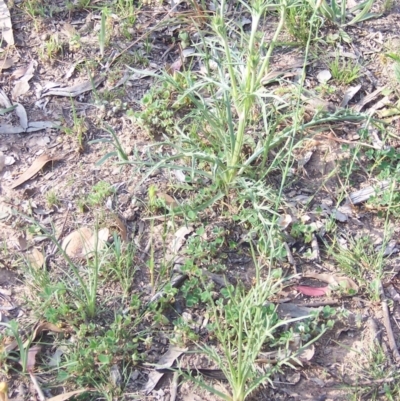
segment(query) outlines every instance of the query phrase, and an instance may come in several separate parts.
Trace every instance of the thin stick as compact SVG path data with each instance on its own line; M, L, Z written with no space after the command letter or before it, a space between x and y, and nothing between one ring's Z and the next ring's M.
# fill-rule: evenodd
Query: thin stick
M170 401L175 401L177 396L177 392L179 381L179 371L175 371L173 377L171 384L170 395Z
M400 354L397 347L390 320L389 307L388 309L387 299L384 293L383 287L381 281L379 281L379 288L382 305L382 308L385 328L387 333L388 340L390 348L393 354L393 357L396 363L400 363Z
M32 372L29 372L31 380L37 392L38 396L40 400L41 401L46 401L46 399L42 391L36 378Z
M287 254L288 263L292 265L294 270L294 274L298 274L295 260L291 252L289 245L288 246L287 242L284 242L284 246Z

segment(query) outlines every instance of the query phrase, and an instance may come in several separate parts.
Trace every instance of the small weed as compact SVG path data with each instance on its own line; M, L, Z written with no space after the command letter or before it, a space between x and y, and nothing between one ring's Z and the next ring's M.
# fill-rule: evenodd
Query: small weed
M99 181L98 183L93 186L91 191L86 197L86 204L91 207L98 206L102 204L108 196L112 196L115 192L115 188L110 184L104 181Z
M303 44L306 44L308 40L310 35L310 31L317 33L320 23L320 19L311 19L314 12L312 7L308 1L304 0L300 0L299 2L295 2L292 6L287 7L286 11L285 26L290 35L296 39ZM311 21L313 22L311 25Z
M174 118L174 109L172 97L173 95L173 87L166 82L164 82L160 85L155 84L152 88L141 100L142 111L138 112L131 110L127 111L127 117L131 119L134 122L145 128L150 136L153 136L164 132L170 135L174 133L174 127L175 123Z
M312 237L314 232L316 231L316 227L308 224L305 224L300 221L293 223L292 226L290 234L295 238L299 238L304 239L304 242L309 243L312 241Z
M40 55L43 60L46 60L53 64L58 56L63 54L63 45L60 41L57 34L55 34L50 36L50 38L46 41L45 41L40 50Z
M135 272L139 269L136 262L136 250L133 244L131 243L126 246L122 243L120 237L115 235L109 256L109 260L107 264L104 264L106 270L104 274L112 279L114 278L121 287L123 297L126 298L129 296L132 285Z
M76 0L72 2L71 1L67 1L66 4L66 8L68 12L80 11L90 6L90 4L92 0Z
M137 18L137 15L140 10L140 6L133 0L117 0L115 6L115 11L117 15L120 15L123 20L123 24L122 28L125 29L128 27L132 27L135 23Z
M127 162L129 158L128 159L128 155L122 146L115 131L110 126L106 126L105 130L110 133L112 139L102 139L94 140L89 142L90 144L99 143L104 143L111 144L115 149L115 151L106 153L96 164L99 165L103 164L108 158L117 156L120 162Z
M83 387L95 385L99 389L108 387L111 392L118 396L119 386L113 386L110 380L110 370L113 365L119 366L132 364L133 359L137 361L141 359L138 351L138 347L140 343L140 334L136 332L136 327L137 322L129 316L117 314L107 328L101 327L93 323L81 324L76 328L75 341L62 343L60 345L65 351L59 368L58 377L58 382L67 382L71 380L78 385Z
M60 199L59 199L57 194L56 191L52 190L51 190L46 193L46 201L49 207L56 206L60 205Z
M386 56L394 61L393 72L396 79L399 84L400 82L400 55L396 53L390 52L392 53L387 53Z
M360 286L363 287L372 300L377 301L380 299L380 282L384 273L384 260L383 256L385 245L383 244L380 251L376 251L371 238L365 236L357 239L349 239L347 248L335 243L327 248L329 254L338 264L341 271L351 278L357 281Z
M327 0L320 1L313 1L313 7L318 10L321 15L328 21L339 26L341 28L346 26L353 25L372 18L377 18L382 14L372 13L370 12L374 4L374 0L366 0L352 7L348 7L347 0L332 0L328 2Z
M73 121L72 127L62 127L63 132L75 139L77 144L77 151L80 153L84 151L85 139L88 128L84 117L78 117L78 116L73 99L71 99L71 105Z
M17 355L13 352L6 356L6 358L3 354L2 358L14 361L14 363L18 363L22 368L22 373L27 373L29 352L29 349L34 339L33 340L32 334L26 339L24 340L20 333L18 323L14 320L12 320L8 323L0 322L0 326L7 328L6 335L14 338L17 344Z
M392 9L394 4L394 0L384 0L382 7L383 13L387 13L388 12Z
M361 364L354 364L352 370L353 386L349 390L354 397L354 401L366 398L372 401L376 401L381 400L383 395L385 400L393 401L397 400L400 394L400 389L398 384L399 376L397 371L392 368L385 352L380 345L374 343L365 354L358 356L364 359ZM358 382L362 382L365 384L359 385Z
M324 83L315 87L315 89L316 93L320 94L321 97L323 97L326 95L330 95L334 94L337 90L338 89L334 86L330 85L326 83Z
M354 63L345 59L341 63L339 54L336 54L334 60L328 64L330 70L333 78L339 83L345 85L349 84L360 77L361 68L355 61Z
M83 198L79 198L76 202L77 208L80 214L81 213L85 213L87 209L86 200Z
M101 16L101 20L99 36L99 45L101 57L104 57L104 54L106 43L109 39L107 33L107 19L110 15L110 12L107 7L106 7L102 9Z
M192 378L195 382L211 391L216 395L227 401L244 401L261 383L271 381L270 377L279 370L281 365L288 363L291 356L282 354L279 361L276 365L270 365L266 371L259 371L255 365L256 360L263 348L268 344L270 348L277 346L287 349L289 343L293 338L295 332L291 329L280 332L279 327L304 319L294 319L282 322L277 315L275 306L268 301L282 284L279 270L271 273L266 281L258 283L247 292L240 285L235 288L229 285L221 290L222 297L215 302L210 297L208 301L212 309L212 322L210 328L211 335L217 339L222 352L217 352L215 348L203 345L202 350L223 372L230 385L231 396ZM326 329L320 326L320 330L316 337L317 339Z
M147 55L150 55L153 45L151 39L147 36L144 41L144 48Z
M36 17L40 17L45 18L46 16L46 9L43 3L43 1L39 0L28 0L23 3L23 5L25 10L33 20Z
M119 67L127 65L134 66L140 66L147 67L149 64L149 60L147 56L145 55L141 49L133 51L129 51L121 55L116 62L115 65Z
M81 36L77 33L75 33L69 40L68 46L68 50L71 52L76 52L80 50L82 46L81 41Z

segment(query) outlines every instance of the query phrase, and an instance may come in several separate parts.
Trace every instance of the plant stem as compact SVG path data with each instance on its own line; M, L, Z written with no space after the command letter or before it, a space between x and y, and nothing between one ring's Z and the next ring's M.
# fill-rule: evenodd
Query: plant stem
M285 19L285 11L287 6L285 1L284 1L280 8L280 17L278 25L276 29L273 37L270 44L266 55L265 55L263 63L260 69L258 74L256 82L258 86L260 84L262 79L267 71L268 73L269 63L270 59L279 35L284 25Z

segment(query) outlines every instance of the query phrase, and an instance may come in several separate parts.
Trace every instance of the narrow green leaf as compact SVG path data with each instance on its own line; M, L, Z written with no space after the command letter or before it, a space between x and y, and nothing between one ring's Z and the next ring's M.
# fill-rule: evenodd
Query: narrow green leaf
M118 156L117 152L113 151L115 152L110 152L103 156L100 160L96 162L97 167L98 166L102 165L105 161L111 157Z

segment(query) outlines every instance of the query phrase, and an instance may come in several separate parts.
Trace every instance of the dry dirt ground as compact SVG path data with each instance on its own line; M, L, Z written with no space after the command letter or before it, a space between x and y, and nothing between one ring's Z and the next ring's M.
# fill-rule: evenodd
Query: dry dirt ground
M126 295L119 285L112 282L99 288L102 310L98 322L104 322L118 310L130 307L128 297L135 293L144 304L152 297L148 264L151 236L156 237L154 249L157 268L165 245L174 240L174 231L163 238L163 218L156 219L152 230L147 206L149 187L155 183L160 193L176 197L170 186L171 177L165 172L156 172L142 182L145 171L129 164L120 165L114 155L101 164L95 164L115 148L108 143L91 141L112 138L108 127L112 128L129 157L145 160L148 147L154 140L127 116L127 109L140 110L140 100L152 84L152 78L130 73L129 67L155 72L165 69L181 57L181 32L193 33L189 18L199 18L198 11L185 1L171 14L171 5L137 6L131 27L125 23L126 17L114 13L106 18L106 45L102 56L98 38L102 22L99 10L106 3L93 2L90 8L63 1L18 1L6 3L10 10L15 46L2 45L1 60L11 60L10 65L0 71L1 94L18 108L0 117L0 242L0 322L7 323L16 318L24 335L39 321L48 319L41 306L36 308L38 288L32 288L32 276L23 266L28 258L37 269L55 269L58 262L55 246L39 233L33 221L54 229L56 238L61 241L70 233L82 227L109 229L107 241L115 235L135 244L138 251L132 263L132 279ZM302 368L287 369L272 376L272 382L261 387L251 398L255 400L314 400L399 399L400 394L389 372L394 372L397 365L381 300L370 300L362 290L353 297L333 295L321 297L310 297L290 288L281 295L281 316L296 316L299 310L291 311L283 305L316 307L327 305L343 312L337 324L314 344L314 353ZM349 44L337 42L324 49L345 51L362 65L361 77L351 86L362 85L348 105L367 111L380 100L386 99L380 110L397 102L397 91L391 63L383 56L388 51L400 51L400 5L395 3L385 15L346 29L353 42ZM301 149L298 159L310 152L309 160L294 173L293 185L286 191L287 198L294 203L318 190L315 207L333 199L339 183L336 178L326 179L345 152L343 145L359 142L356 124L344 123L315 137L309 149ZM400 286L397 275L400 260L397 253L399 226L393 225L392 236L394 252L386 259L386 274L383 282L395 344L400 345L400 331L398 327ZM5 349L12 339L3 331L1 336L0 381L8 383L10 397L14 399L38 399L37 389L17 365L6 362ZM384 224L376 209L369 209L360 204L347 221L338 223L344 239L370 233L378 245L384 234ZM147 397L140 392L152 368L135 365L122 392L115 399L149 399L170 400L173 384L168 374ZM240 279L250 286L254 277L250 248L244 245L233 253L225 253L220 261L225 267L225 275L232 283ZM310 246L301 242L293 246L295 266L282 262L285 268L299 273L320 272L335 273L336 266L323 250L319 258L311 261L305 255ZM138 352L146 356L145 362L156 362L167 349L171 326L155 329L151 344L139 345ZM210 232L203 237L212 239L212 229L223 226L234 242L243 237L243 227L236 227L221 218L217 207L206 215ZM178 389L177 400L215 400L214 396L186 381ZM281 64L289 66L303 53L303 47L287 47L274 57L274 70ZM35 369L41 386L55 379L53 371L41 372L40 367L55 351L48 337L48 343ZM316 75L326 67L324 60L318 59L307 67L306 88L311 90L319 85ZM334 92L325 92L321 96L326 104L339 106L347 87L338 85ZM97 203L87 201L99 182L109 183L114 190ZM354 175L348 193L370 185L368 174ZM58 324L73 338L76 334L76 322L70 325L68 312ZM183 362L190 366L210 368L203 358L186 355ZM70 383L66 387L56 386L47 390L46 397L78 389ZM201 308L187 309L175 305L174 310L190 313L194 320L204 319ZM365 106L361 103L366 96L383 87L393 89L390 95L378 93ZM398 121L395 112L387 128L398 136ZM371 352L378 344L385 357L378 363ZM139 333L152 323L144 320L137 325ZM383 372L380 378L371 374L371 366ZM332 28L325 28L320 33L322 41ZM277 22L272 16L265 29ZM225 382L211 381L213 385L226 386ZM43 129L28 132L37 125ZM8 108L3 96L2 108Z

